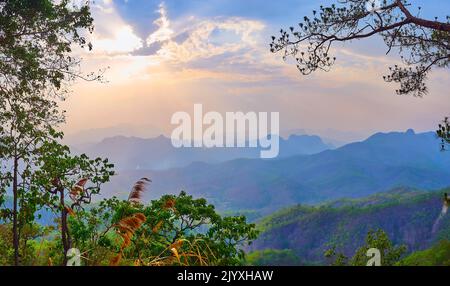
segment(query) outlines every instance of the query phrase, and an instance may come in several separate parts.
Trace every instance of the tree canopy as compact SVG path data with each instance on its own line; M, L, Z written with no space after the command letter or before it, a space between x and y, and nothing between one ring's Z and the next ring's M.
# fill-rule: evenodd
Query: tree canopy
M56 146L63 135L58 130L59 125L65 121L64 112L60 110L57 100L65 98L69 91L69 86L75 79L96 80L101 79L101 74L83 74L79 68L81 59L72 53L74 48L93 48L85 36L93 30L93 20L90 13L89 1L77 3L69 0L54 1L50 0L1 0L0 5L0 153L1 158L0 179L0 202L4 201L4 195L9 188L12 192L13 200L11 209L2 210L3 219L12 219L12 231L15 266L20 263L20 255L19 247L22 230L28 223L33 222L35 211L45 203L40 196L33 180L35 171L39 168L44 156L57 157L57 152L46 152L43 146L48 143Z
M378 35L382 37L387 47L387 54L394 50L398 51L405 66L394 65L384 77L384 81L397 83L401 86L395 91L399 94L411 94L417 96L422 96L427 92L426 79L428 74L433 67L448 68L450 60L450 16L443 21L426 19L420 17L421 6L416 13L410 10L411 5L408 0L382 0L378 1L356 0L342 0L330 6L320 6L318 10L314 10L312 18L305 16L302 21L296 27L292 26L287 30L282 29L278 37L272 36L271 52L282 52L285 59L290 58L294 59L301 74L307 75L318 70L329 71L336 59L332 54L331 47L337 43L363 39Z
M437 132L438 137L441 138L441 148L442 150L446 150L448 145L450 144L450 123L449 118L445 118L441 124L439 124Z
M368 231L365 241L365 244L356 250L355 254L350 259L343 254L344 253L336 252L335 246L325 252L325 257L333 259L332 265L337 266L343 266L347 265L352 266L366 266L369 260L368 251L370 249L375 249L379 251L381 256L380 259L381 266L393 266L401 259L406 252L407 249L405 245L395 246L391 241L386 233L381 229Z
M80 59L72 54L72 50L77 46L89 49L93 47L86 39L86 33L93 31L93 20L90 13L89 0L75 6L74 1L66 0L57 1L47 0L1 0L0 5L0 93L2 98L9 94L26 93L33 93L37 91L45 91L45 94L63 96L67 91L66 84L80 77L87 79L98 79L98 75L94 74L82 75L79 69Z
M160 199L151 201L148 205L137 203L133 200L124 201L113 198L104 200L97 206L87 211L81 212L70 218L73 232L74 245L81 250L87 250L85 254L87 264L102 265L141 265L145 266L166 265L234 265L243 263L244 254L243 247L258 236L254 224L248 224L244 216L220 216L210 204L203 198L196 199L182 191L179 195L164 195Z

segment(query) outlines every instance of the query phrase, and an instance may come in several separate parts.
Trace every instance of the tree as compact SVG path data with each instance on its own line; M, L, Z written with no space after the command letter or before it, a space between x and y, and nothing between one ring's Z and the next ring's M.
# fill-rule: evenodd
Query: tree
M410 0L382 0L378 1L356 0L341 0L339 6L334 4L328 7L320 6L319 11L313 11L313 19L305 16L298 27L290 27L288 31L281 30L278 38L272 37L271 52L284 52L284 58L293 57L301 74L307 75L317 70L329 71L336 59L330 52L332 45L336 43L367 38L377 35L382 36L387 47L387 54L397 48L406 67L396 66L390 68L390 74L383 77L385 81L399 83L401 87L395 91L399 94L411 94L417 96L423 96L427 91L425 80L432 67L448 68L450 59L450 27L449 16L447 16L445 22L424 19L410 11ZM368 2L373 4L368 6Z
M414 252L403 259L396 265L403 266L450 266L450 240L443 239L435 244L431 247L422 251L418 251Z
M212 205L207 204L206 199L195 199L183 192L178 195L165 195L145 206L132 200L122 201L115 198L105 200L100 203L98 207L92 208L88 211L79 213L71 219L75 245L81 250L86 250L85 254L88 259L98 264L105 264L112 260L114 264L133 265L233 265L242 263L243 253L242 246L256 238L257 232L254 224L247 224L245 217L222 217L217 213ZM122 232L125 222L134 227L130 235L124 237ZM134 223L139 221L130 219L136 216L145 218L145 222L138 225ZM124 240L128 242L126 248L122 248ZM119 261L115 259L120 252Z
M449 143L450 145L450 122L448 118L445 118L443 122L440 124L439 125L438 129L436 132L439 138L441 138L441 150L446 150L446 147Z
M34 219L34 211L36 208L35 194L28 193L32 171L36 169L36 160L40 155L39 150L44 141L57 140L61 137L61 133L57 132L54 127L63 121L63 115L57 110L56 103L43 98L39 92L35 92L32 94L26 94L18 93L13 95L7 94L0 98L0 121L2 124L0 127L0 151L2 168L0 168L2 181L2 194L6 194L6 189L11 188L13 198L12 211L4 214L12 220L13 236L13 244L15 252L14 259L14 264L19 265L19 250L20 230L21 226Z
M86 32L93 32L93 19L90 14L89 1L78 1L82 4L76 5L74 1L66 0L57 1L51 0L1 0L0 5L0 94L2 98L7 94L22 94L31 93L36 90L44 91L48 94L62 96L67 92L66 85L77 78L93 80L99 79L99 75L93 73L86 75L81 74L79 70L80 59L71 55L72 49L76 46L92 48L85 36Z
M369 231L366 238L364 246L360 247L350 261L350 265L357 266L365 266L368 260L367 253L368 249L374 248L380 251L381 255L381 266L392 266L402 258L406 251L406 245L394 246L390 240L387 234L383 230L379 229L375 231Z
M93 21L89 8L89 1L76 5L70 0L53 1L49 0L10 0L0 2L0 120L3 124L0 128L1 184L0 200L2 200L6 191L10 186L13 194L13 205L11 213L13 230L14 264L19 265L19 246L20 234L19 209L25 210L25 198L33 163L38 155L39 144L46 140L56 140L62 136L55 128L64 121L64 117L57 109L56 99L63 99L68 92L69 85L78 78L89 80L101 80L102 71L98 74L92 73L85 75L79 71L80 59L72 55L73 46L92 49L92 45L86 39L85 34L93 31ZM28 198L34 198L31 194Z
M335 258L331 265L340 266L348 265L353 266L366 266L369 259L367 253L369 249L374 248L380 251L381 257L381 266L394 266L402 257L406 251L406 245L394 246L388 236L382 229L375 230L377 231L370 230L366 237L364 245L357 249L353 257L349 259L343 253L338 253L334 247L325 252L325 256L328 258Z
M68 215L75 215L75 212L83 210L83 206L91 203L92 196L99 194L101 185L109 180L110 176L114 175L113 169L114 165L109 163L107 159L95 158L97 159L90 159L84 154L77 156L71 155L69 148L54 141L50 141L43 144L40 148L40 153L43 154L39 159L39 169L34 173L32 189L35 189L41 192L40 196L43 204L60 215L61 240L64 252L63 261L64 266L67 262L67 251L72 248L72 242L68 219Z
M246 265L251 266L297 266L302 265L302 262L292 249L285 249L281 250L277 249L263 249L265 250L252 251L246 255Z
M332 247L324 252L324 256L328 259L333 259L332 263L331 261L331 266L346 266L348 262L348 257L346 256L342 253L336 251L336 247Z

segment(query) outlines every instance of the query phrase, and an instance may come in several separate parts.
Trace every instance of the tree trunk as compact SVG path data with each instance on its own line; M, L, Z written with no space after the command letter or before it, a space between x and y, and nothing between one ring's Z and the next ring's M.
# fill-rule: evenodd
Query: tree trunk
M18 160L17 156L14 157L13 174L13 237L14 259L14 265L17 266L19 265L19 245L18 224Z
M64 250L64 255L63 266L67 265L67 253L68 251L71 247L71 240L68 227L67 220L68 211L65 207L64 196L64 189L62 189L58 192L60 192L60 204L62 208L61 213L61 237Z

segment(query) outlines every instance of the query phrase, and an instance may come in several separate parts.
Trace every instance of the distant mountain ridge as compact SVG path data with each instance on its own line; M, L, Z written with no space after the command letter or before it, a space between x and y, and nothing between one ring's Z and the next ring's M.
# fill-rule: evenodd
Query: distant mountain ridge
M74 148L79 152L84 152L92 156L100 156L109 158L116 166L117 170L147 169L160 170L186 166L194 162L216 163L241 158L260 158L260 148L176 148L172 146L171 139L161 135L157 137L147 139L136 137L117 136L104 139L98 143L82 147ZM287 139L280 138L280 149L279 157L285 157L303 154L315 154L334 147L324 143L319 136L305 135L292 135Z
M35 213L36 222L40 223L39 224L47 226L55 223L55 219L56 221L58 219L58 215L53 213L48 209L44 207ZM13 207L13 197L8 195L4 197L4 203L0 207L7 209L12 209ZM0 223L5 222L0 219Z
M204 197L222 210L254 210L266 214L284 207L300 203L308 203L313 204L340 198L358 198L400 186L407 186L427 190L439 189L450 186L450 155L440 151L438 139L433 132L416 134L411 130L404 132L378 133L361 142L349 144L334 150L328 150L312 155L299 155L271 160L249 159L240 159L214 164L197 162L182 168L174 168L162 171L138 170L122 170L105 189L109 193L125 196L135 180L141 177L150 177L153 181L145 199L155 198L165 193L175 193L184 190L196 196Z

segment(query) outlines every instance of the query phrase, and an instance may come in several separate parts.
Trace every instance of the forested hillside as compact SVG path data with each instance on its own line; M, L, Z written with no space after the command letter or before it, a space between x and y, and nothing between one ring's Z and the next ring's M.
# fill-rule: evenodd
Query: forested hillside
M425 249L443 239L450 239L450 215L444 216L433 229L441 211L443 204L442 199L444 190L436 192L424 192L401 188L360 199L351 200L347 199L335 201L318 206L305 206L301 205L285 209L263 219L259 223L259 227L262 232L258 238L251 246L249 250L262 250L267 249L290 250L304 264L325 264L327 260L324 255L325 251L333 247L338 251L347 256L352 256L357 248L361 246L369 230L383 229L395 245L406 244L408 253Z

